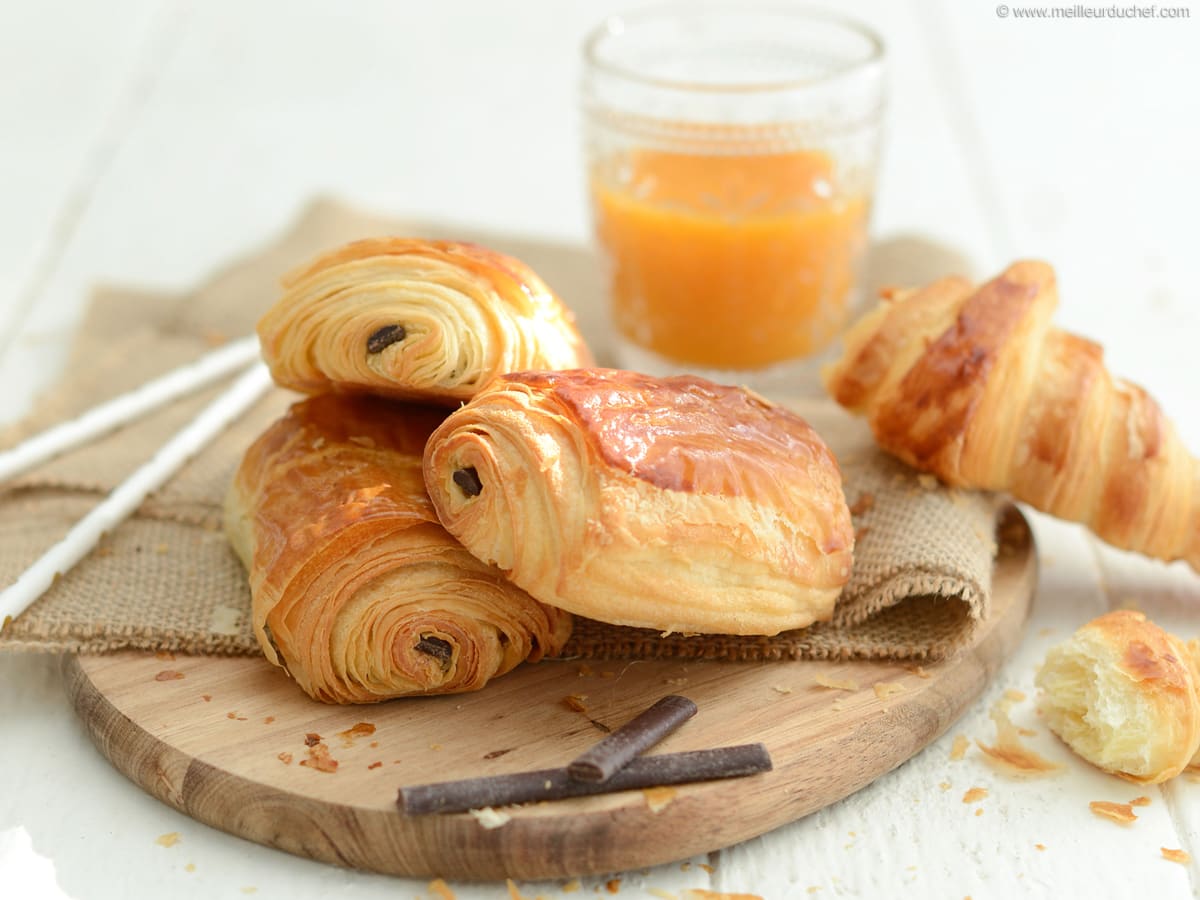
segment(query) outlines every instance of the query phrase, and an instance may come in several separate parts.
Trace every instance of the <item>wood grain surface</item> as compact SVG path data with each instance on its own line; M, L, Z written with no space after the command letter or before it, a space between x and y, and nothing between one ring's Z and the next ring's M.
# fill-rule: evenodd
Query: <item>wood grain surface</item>
M253 841L325 862L395 874L470 879L561 877L640 868L726 847L818 810L859 789L912 757L954 722L1018 643L1029 609L1036 576L1036 556L1028 526L1015 512L1020 528L1008 528L994 579L994 614L959 658L922 670L890 661L744 663L659 661L549 662L524 666L473 694L401 700L371 706L327 706L308 699L280 671L258 658L167 657L141 652L68 659L68 692L99 749L126 775L156 797L203 822ZM407 818L394 805L399 786L562 765L668 692L684 694L699 704L699 714L652 752L688 750L762 740L772 755L775 770L760 776L677 787L665 806L640 791L508 808L510 821L487 829L470 813ZM310 761L309 735L319 735L337 771L301 764ZM823 687L817 679L855 683L854 691Z

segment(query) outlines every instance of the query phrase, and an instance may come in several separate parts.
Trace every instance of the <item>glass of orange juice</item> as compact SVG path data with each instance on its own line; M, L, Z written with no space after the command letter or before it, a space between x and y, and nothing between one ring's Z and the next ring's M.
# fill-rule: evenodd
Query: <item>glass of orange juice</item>
M856 308L856 272L864 250L880 138L883 101L883 45L870 29L835 15L792 6L696 4L645 10L609 19L586 40L583 97L587 162L596 236L607 262L618 366L659 374L687 371L762 388L803 391L816 385L815 371Z

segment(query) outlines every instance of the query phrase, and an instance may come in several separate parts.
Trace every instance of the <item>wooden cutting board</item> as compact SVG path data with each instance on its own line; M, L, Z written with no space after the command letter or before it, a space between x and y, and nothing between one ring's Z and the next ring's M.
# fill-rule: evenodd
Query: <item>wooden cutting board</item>
M1008 535L994 574L992 615L959 658L922 670L892 662L548 662L524 666L473 694L401 700L371 706L335 707L308 700L281 672L259 658L176 657L133 652L68 660L69 691L96 744L117 768L150 793L196 819L241 837L317 860L392 874L470 879L540 879L642 868L729 846L809 814L859 789L904 762L945 731L975 699L1021 637L1036 579L1036 553L1024 519ZM639 791L510 808L511 820L490 830L469 813L408 818L394 805L399 785L562 766L584 749L667 693L682 693L698 703L699 714L657 748L671 752L762 740L773 758L774 771L752 777L677 787L665 806ZM338 766L332 773L306 766L308 734L317 734ZM818 676L858 685L852 692L819 686ZM879 683L901 686L897 693L874 689ZM563 701L578 697L582 712Z

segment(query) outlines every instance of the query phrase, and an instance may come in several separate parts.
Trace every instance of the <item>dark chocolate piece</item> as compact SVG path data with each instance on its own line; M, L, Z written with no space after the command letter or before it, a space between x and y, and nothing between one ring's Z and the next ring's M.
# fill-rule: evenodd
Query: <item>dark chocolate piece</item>
M677 695L667 695L570 763L567 768L571 777L584 782L599 783L606 781L631 760L678 728L696 713L697 707L690 699Z
M453 647L449 642L433 636L423 635L415 645L416 650L439 659L445 667L453 657Z
M408 815L461 812L479 808L558 799L677 784L745 776L771 770L771 759L762 743L638 757L604 783L588 783L572 779L565 768L552 769L406 787L400 788L397 804Z
M481 492L483 487L475 467L468 467L454 471L452 476L453 480L459 487L465 495L472 496L478 496Z
M382 327L371 334L367 341L367 351L371 354L377 354L391 345L406 339L406 330L403 325L394 324Z

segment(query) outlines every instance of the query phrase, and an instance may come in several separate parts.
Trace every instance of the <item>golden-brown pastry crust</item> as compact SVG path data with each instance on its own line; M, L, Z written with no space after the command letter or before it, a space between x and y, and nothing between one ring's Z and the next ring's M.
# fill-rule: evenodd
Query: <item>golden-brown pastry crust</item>
M1139 783L1159 783L1180 773L1200 750L1200 672L1186 644L1148 620L1141 612L1122 610L1106 614L1081 627L1068 641L1051 649L1036 678L1042 693L1041 707L1049 727L1082 757L1104 770Z
M328 702L367 702L410 694L459 692L476 689L525 660L559 652L570 633L570 615L538 603L465 550L439 523L424 488L420 459L428 436L441 421L445 412L368 397L327 395L296 404L248 449L226 501L226 531L249 572L255 632L268 659L284 667L309 695Z
M975 288L960 278L945 279L917 291L903 292L866 315L847 332L843 357L825 370L826 385L837 402L867 417L880 446L917 468L933 473L950 485L1005 491L1052 515L1084 523L1107 542L1166 560L1184 559L1200 571L1200 461L1191 457L1169 421L1145 390L1109 375L1099 345L1049 326L1058 299L1053 270L1042 262L1016 262L994 280Z
M257 325L264 357L279 385L310 394L338 391L358 391L425 402L452 403L468 399L493 376L517 369L558 369L591 364L592 357L576 327L572 313L532 270L516 259L473 244L405 238L381 238L357 241L330 252L284 278L285 293Z
M836 462L827 447L801 418L750 393L689 376L660 379L618 370L585 369L566 372L506 374L465 406L452 414L430 439L425 458L425 480L442 521L473 553L507 571L513 581L544 602L604 621L665 631L770 634L829 618L834 601L850 574L853 532Z

